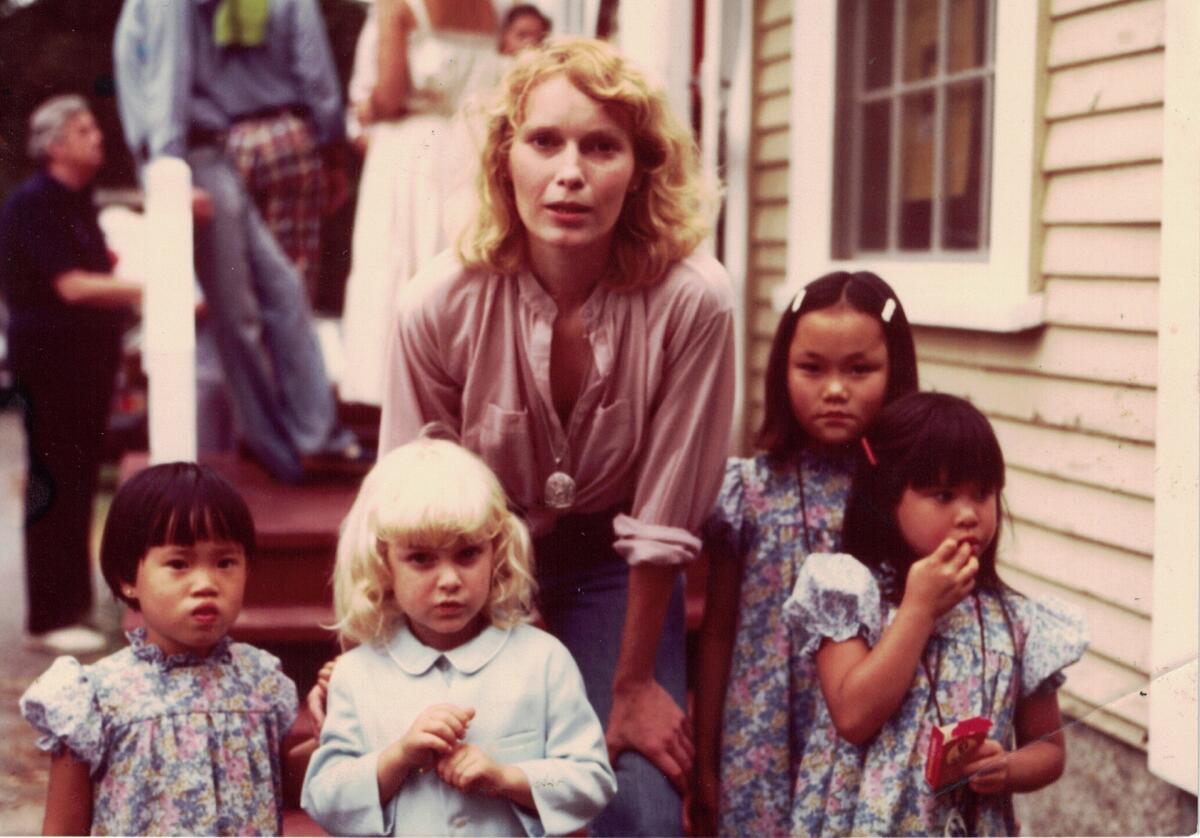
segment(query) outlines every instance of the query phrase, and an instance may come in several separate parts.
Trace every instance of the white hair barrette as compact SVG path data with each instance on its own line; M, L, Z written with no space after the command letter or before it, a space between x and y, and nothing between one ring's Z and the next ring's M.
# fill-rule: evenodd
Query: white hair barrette
M883 305L880 315L881 320L886 323L890 323L897 306L896 300L893 298L888 298Z
M795 296L791 304L790 308L793 313L798 312L803 302L807 289L802 287Z

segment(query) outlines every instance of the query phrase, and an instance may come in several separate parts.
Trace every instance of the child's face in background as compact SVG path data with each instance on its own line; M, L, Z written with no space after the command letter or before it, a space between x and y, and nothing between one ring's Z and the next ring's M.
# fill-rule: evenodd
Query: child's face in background
M995 537L998 519L998 502L996 492L973 482L964 482L953 486L943 485L921 488L907 487L902 495L896 510L897 523L904 539L918 557L929 556L947 538L969 543L974 556L979 557Z
M163 545L151 548L139 564L135 581L122 591L137 600L146 625L148 639L169 655L189 651L204 655L225 635L241 610L247 574L247 559L242 544L222 541L202 541L192 545Z
M411 630L425 645L443 651L455 648L475 637L486 626L486 615L482 614L490 593L495 549L491 542L460 541L448 547L434 548L387 543L386 552L396 603L406 616Z
M500 50L503 55L514 55L522 49L539 45L546 37L547 31L541 20L534 14L520 14L502 32Z
M858 439L884 403L889 371L888 351L882 324L875 318L844 304L807 312L798 320L789 352L787 383L793 415L810 440L822 445L845 445Z

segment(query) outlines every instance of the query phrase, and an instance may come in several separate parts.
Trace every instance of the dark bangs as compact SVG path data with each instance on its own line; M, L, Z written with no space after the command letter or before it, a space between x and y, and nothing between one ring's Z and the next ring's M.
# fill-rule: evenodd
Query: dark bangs
M954 486L963 483L977 483L985 490L1001 491L1005 484L1005 467L1002 452L992 429L986 418L967 402L944 394L924 394L920 408L907 417L909 426L903 436L908 439L907 451L896 451L898 458L896 476L903 485L924 489L945 485ZM903 406L897 403L899 415L904 413Z
M248 508L235 488L209 467L186 462L153 465L130 478L117 492L108 512L101 545L101 567L106 581L117 597L136 607L121 591L121 583L135 581L139 563L150 549L164 545L191 546L203 541L225 541L239 544L250 560L256 547L254 523Z

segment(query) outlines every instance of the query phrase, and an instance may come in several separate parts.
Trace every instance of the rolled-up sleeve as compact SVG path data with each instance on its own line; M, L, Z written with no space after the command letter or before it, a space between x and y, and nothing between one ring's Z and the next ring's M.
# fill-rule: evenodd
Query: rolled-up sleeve
M615 548L630 564L647 563L665 565L689 562L698 555L701 542L695 534L712 509L721 482L731 434L735 382L734 329L731 293L726 283L713 285L695 300L690 300L667 337L665 362L659 394L653 406L639 470L631 515L618 515L614 522Z
M301 801L303 809L331 835L390 835L394 829L394 800L385 806L380 803L377 779L378 751L369 751L358 718L353 697L355 689L371 689L370 684L355 684L344 666L335 669L330 682L326 719L321 731L321 744L311 759L305 777Z

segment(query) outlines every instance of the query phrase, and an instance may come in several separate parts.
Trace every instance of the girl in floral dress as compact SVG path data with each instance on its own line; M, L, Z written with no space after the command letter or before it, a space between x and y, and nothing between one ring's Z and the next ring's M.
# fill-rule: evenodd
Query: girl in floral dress
M190 835L277 835L281 829L283 768L282 744L297 714L296 689L274 656L248 645L231 642L226 633L240 612L249 558L254 548L254 525L247 506L231 485L207 468L186 462L149 467L125 483L112 502L103 534L100 566L115 595L140 612L145 625L128 633L130 646L93 664L84 666L71 657L59 657L19 700L22 713L39 734L38 746L52 755L43 834ZM290 754L297 772L315 744L310 740Z
M1058 778L1066 761L1057 696L1063 668L1079 659L1086 645L1084 623L1062 605L1032 600L1013 591L997 576L996 559L1004 470L1001 450L987 419L966 401L945 394L921 393L907 396L882 410L864 439L867 456L857 469L844 520L842 554L813 554L804 565L785 609L805 657L815 660L823 700L816 701L799 769L790 831L806 835L1014 834L1011 793L1039 789ZM967 750L945 784L932 788L925 772L934 728L988 727L985 739Z
M711 559L697 680L695 781L690 814L695 834L713 834L719 826L720 834L777 835L788 831L793 785L816 687L811 661L799 656L781 609L808 554L835 549L858 441L882 405L917 388L917 370L911 332L904 311L890 286L875 274L837 272L817 279L800 291L781 319L774 338L765 379L765 417L756 441L765 452L749 459L730 458L716 509L705 527L705 549Z

